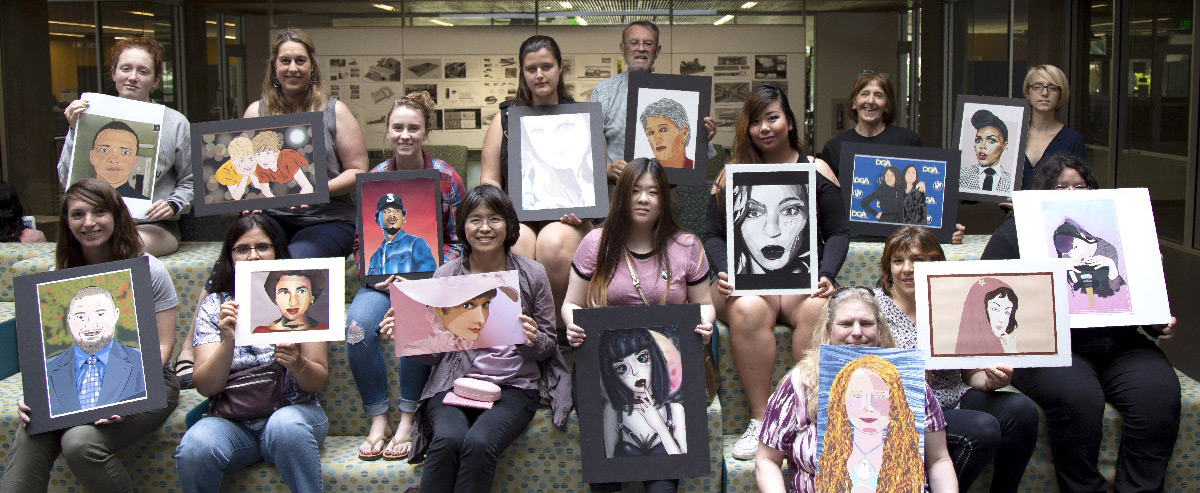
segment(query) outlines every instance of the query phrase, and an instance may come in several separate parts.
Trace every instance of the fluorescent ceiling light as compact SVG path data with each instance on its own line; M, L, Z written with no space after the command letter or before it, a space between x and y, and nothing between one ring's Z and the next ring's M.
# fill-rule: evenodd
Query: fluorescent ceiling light
M758 2L750 1L749 1L740 6L743 9L748 9L752 8L758 4Z
M432 23L440 26L451 27L453 26L453 24L443 21L436 19L430 19L428 20Z
M141 11L126 11L131 14L149 17L153 17L154 15L153 13Z
M718 20L714 22L714 25L721 25L731 20L736 16L733 15L725 15L725 16Z
M386 11L393 12L397 10L395 7L389 5L383 4L373 4L371 5L375 7Z
M48 34L54 36L71 37L82 38L86 37L85 35L81 34L63 33L55 32L51 32Z
M574 8L573 7L572 4L568 1L561 1L559 2L562 8L570 10Z
M533 19L537 16L534 14L512 13L462 13L460 14L440 14L439 18L472 18L495 19ZM576 13L572 13L572 15L577 15Z
M132 28L113 26L101 26L102 28L107 30L122 31L140 33L151 32L148 29ZM95 25L62 21L54 21L52 20L47 23L57 25L63 25L80 27L91 28L95 28Z
M579 25L583 26L587 26L588 22L582 17L576 15L575 19Z

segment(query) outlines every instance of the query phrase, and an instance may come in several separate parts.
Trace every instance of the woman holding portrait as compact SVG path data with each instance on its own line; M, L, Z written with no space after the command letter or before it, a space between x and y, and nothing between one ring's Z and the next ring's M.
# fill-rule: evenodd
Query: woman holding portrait
M146 252L156 256L166 256L178 250L181 236L177 220L190 210L193 199L190 123L180 112L164 106L163 124L160 128L154 171L154 185L145 219L138 219L137 229ZM116 42L110 50L110 75L119 97L151 104L150 92L163 80L165 48L159 41L145 37L129 37ZM75 129L79 116L90 106L86 100L78 99L69 104L64 112L70 127L58 163L59 180L65 186L69 176L76 138ZM130 176L127 172L104 180L112 186L133 189L127 181Z
M706 220L701 235L708 258L717 274L710 288L718 316L729 323L734 364L750 405L752 419L733 450L733 457L748 461L756 453L758 430L771 386L776 347L774 326L777 321L793 326L792 355L798 361L811 336L812 328L834 286L834 281L846 257L849 245L849 225L839 185L832 169L823 161L806 154L799 141L798 126L785 93L774 83L763 83L755 88L747 99L736 124L733 163L813 163L817 170L815 188L818 215L816 227L819 231L817 248L819 265L808 267L818 269L819 281L812 295L730 296L734 287L728 280L729 269L738 267L725 265L727 259L725 193L732 193L726 189L725 173L719 176L708 200ZM793 256L806 252L792 251Z

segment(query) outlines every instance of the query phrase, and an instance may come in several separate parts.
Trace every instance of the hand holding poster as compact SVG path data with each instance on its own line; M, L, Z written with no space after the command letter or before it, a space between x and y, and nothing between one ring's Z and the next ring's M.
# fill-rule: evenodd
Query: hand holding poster
M341 258L314 258L308 259L262 260L237 262L235 266L235 296L240 302L234 343L238 346L269 344L335 341L345 340L345 285L344 280L345 260Z

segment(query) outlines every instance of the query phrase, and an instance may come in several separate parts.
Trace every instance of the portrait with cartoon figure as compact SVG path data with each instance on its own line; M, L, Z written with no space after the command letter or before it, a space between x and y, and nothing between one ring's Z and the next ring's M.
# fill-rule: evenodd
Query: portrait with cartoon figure
M383 173L360 174L356 176L359 201L357 216L359 247L356 254L358 276L371 284L381 282L391 275L399 275L407 279L429 278L440 264L441 258L433 253L442 251L441 239L443 226L439 176L437 170L409 170Z

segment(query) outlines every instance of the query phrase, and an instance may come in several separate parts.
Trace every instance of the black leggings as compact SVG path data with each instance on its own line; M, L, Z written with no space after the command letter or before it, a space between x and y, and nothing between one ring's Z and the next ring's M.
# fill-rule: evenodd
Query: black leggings
M485 410L443 405L442 401L450 391L444 391L430 398L425 404L433 434L421 476L420 491L424 493L490 491L495 473L498 457L509 445L525 431L539 405L539 391L502 386L501 396L492 409Z
M1038 433L1039 417L1037 407L1029 397L1016 392L984 392L971 389L960 399L960 408L943 410L947 425L947 444L958 478L960 491L967 492L989 462L994 462L994 472L989 491L996 493L1017 491L1025 469L1035 448Z
M1180 420L1180 385L1173 367L1155 343L1130 327L1105 329L1081 329L1072 331L1073 364L1069 367L1017 369L1012 383L1042 407L1046 415L1049 438L1058 486L1062 491L1081 492L1106 492L1106 481L1096 467L1103 430L1104 402L1110 402L1123 417L1114 486L1116 491L1153 491L1162 489L1166 469L1172 455Z

